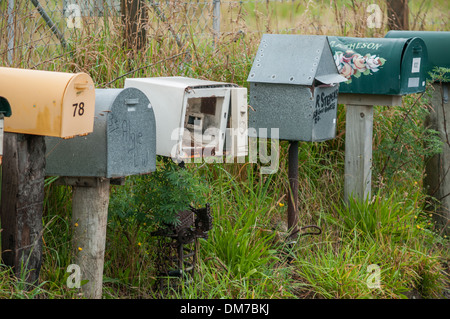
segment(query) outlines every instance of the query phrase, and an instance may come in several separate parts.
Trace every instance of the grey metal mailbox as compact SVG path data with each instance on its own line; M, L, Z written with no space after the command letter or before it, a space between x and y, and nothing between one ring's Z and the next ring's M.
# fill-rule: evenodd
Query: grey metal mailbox
M265 34L263 36L247 80L250 84L250 96L249 127L249 137L256 137L262 129L267 129L267 137L293 141L321 141L335 138L338 93L339 83L347 80L339 74L326 36L288 35ZM279 136L272 136L272 128L279 128Z
M91 134L70 139L65 139L50 137L46 138L47 157L46 164L46 176L97 177L114 178L148 173L156 170L156 125L153 109L146 95L138 89L134 88L124 89L97 89L96 93L94 130Z

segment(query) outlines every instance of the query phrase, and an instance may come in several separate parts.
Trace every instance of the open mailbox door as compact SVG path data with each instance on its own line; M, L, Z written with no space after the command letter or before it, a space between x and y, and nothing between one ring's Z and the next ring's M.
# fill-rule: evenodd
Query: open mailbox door
M193 158L222 156L231 154L235 156L245 156L247 152L247 88L241 88L234 84L182 77L157 77L155 78L128 78L125 82L125 87L134 87L143 91L148 97L153 107L156 119L157 137L157 155L169 157L182 161L186 161ZM231 129L232 135L228 134Z

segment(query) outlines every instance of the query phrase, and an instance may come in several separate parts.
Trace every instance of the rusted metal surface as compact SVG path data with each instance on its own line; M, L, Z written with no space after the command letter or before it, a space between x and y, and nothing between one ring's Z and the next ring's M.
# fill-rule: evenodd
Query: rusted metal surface
M180 222L177 226L171 225L167 225L163 228L151 233L151 236L159 236L159 245L157 267L160 276L181 277L187 274L193 275L197 259L198 241L199 238L208 239L208 233L212 228L213 222L209 204L202 208L195 208L191 206L189 210L181 211L178 216Z

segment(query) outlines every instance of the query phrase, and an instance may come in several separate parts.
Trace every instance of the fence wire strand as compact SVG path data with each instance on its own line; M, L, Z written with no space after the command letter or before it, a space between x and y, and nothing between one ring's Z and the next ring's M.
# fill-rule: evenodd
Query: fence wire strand
M125 2L139 2L143 4L146 20L137 27L145 31L145 37L151 41L161 42L170 39L174 40L181 51L198 41L209 40L213 45L218 38L234 39L249 34L259 34L269 32L291 33L295 32L321 34L344 34L351 32L357 36L366 33L367 3L375 2L383 6L386 1L380 0L351 2L347 1L273 0L97 0L0 0L0 66L34 66L71 50L80 49L80 39L100 40L109 32L122 33L123 19L121 9Z
M25 65L37 65L53 56L62 55L65 48L76 46L77 40L83 34L101 34L102 30L114 28L121 24L121 2L125 0L0 0L0 61L2 65L13 66L13 61L19 61ZM239 34L250 32L260 31L260 26L247 24L245 20L247 13L243 8L251 8L256 16L263 15L264 6L287 2L292 3L293 7L305 1L297 0L194 0L190 1L170 0L138 0L144 2L148 19L145 24L139 27L145 28L148 37L158 40L169 36L175 39L180 47L194 38L209 38L214 40L215 37ZM226 20L226 26L220 21Z

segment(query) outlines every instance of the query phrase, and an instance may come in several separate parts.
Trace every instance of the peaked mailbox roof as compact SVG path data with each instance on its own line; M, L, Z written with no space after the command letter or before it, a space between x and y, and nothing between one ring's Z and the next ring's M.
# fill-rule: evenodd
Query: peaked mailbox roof
M250 72L247 81L280 84L289 84L310 86L317 80L325 84L339 83L347 80L339 74L329 45L327 36L274 34L264 34L262 38Z

